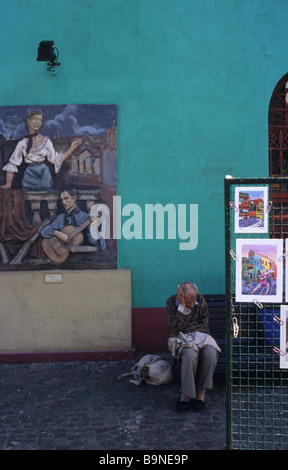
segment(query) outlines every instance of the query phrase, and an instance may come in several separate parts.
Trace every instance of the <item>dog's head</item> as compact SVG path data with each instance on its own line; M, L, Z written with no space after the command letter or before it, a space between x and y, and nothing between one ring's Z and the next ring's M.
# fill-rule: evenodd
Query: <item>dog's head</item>
M148 365L144 365L140 370L140 378L144 379L147 380L145 379L150 379L149 372L150 366Z
M148 383L157 385L166 384L170 383L172 381L173 377L172 369L170 363L167 361L162 360L152 364L147 364L141 367L139 374L140 378L144 379Z

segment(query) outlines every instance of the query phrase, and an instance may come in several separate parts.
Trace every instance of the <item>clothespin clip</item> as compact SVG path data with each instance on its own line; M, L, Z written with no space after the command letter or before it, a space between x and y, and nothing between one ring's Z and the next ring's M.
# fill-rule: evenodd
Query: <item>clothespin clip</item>
M238 207L233 203L235 202L231 201L229 203L230 207L235 211L233 212L238 212Z
M234 251L231 249L230 252L231 257L236 261L237 261L237 257Z
M275 315L273 318L273 319L275 322L281 324L279 325L284 325L284 323L279 317Z
M256 306L260 309L263 309L263 304L262 304L256 299L253 300L253 301Z
M283 261L288 255L288 253L286 253L284 252L278 259L279 261Z
M276 347L273 347L273 351L282 356L285 356L285 353L283 351Z
M236 317L234 316L232 320L233 324L233 334L234 338L237 338L239 333L239 327L238 322Z
M273 202L271 201L270 200L265 210L268 214L271 210Z

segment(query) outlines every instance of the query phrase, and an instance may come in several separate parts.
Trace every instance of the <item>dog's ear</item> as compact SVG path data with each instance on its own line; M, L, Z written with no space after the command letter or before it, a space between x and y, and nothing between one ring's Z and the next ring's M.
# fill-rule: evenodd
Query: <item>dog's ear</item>
M148 379L150 378L149 375L149 366L146 365L142 367L140 371L140 377L144 379Z

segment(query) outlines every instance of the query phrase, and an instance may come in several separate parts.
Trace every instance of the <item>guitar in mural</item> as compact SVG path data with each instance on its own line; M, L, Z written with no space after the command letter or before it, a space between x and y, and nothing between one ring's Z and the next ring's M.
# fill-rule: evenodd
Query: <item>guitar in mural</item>
M44 238L42 241L42 248L43 250L50 260L58 264L60 264L66 261L70 253L71 246L78 246L82 244L83 240L83 236L81 232L92 222L90 217L81 224L81 225L77 227L69 225L65 226L61 231L66 234L68 238L67 242L61 241L58 237L54 236L51 238Z

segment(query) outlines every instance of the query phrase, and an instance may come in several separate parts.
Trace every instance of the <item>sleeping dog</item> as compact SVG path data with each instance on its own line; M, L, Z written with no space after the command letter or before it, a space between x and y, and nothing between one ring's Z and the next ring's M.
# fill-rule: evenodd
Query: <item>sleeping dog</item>
M136 385L141 385L144 381L148 384L159 386L159 385L166 384L170 383L173 379L173 374L171 364L160 356L154 355L145 355L132 367L132 371L118 376L118 381L125 377L132 376L135 378L128 381Z

